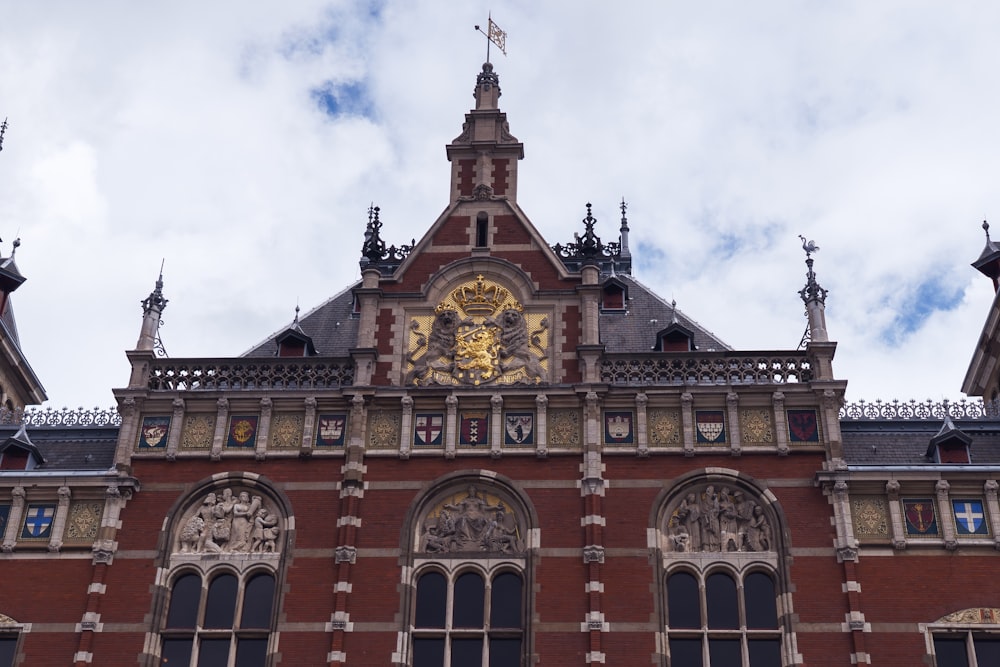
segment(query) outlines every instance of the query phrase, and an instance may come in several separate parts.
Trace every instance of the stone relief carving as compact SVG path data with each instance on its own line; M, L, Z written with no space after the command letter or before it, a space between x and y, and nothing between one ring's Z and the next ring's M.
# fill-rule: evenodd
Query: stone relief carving
M939 619L938 623L991 624L1000 623L1000 609L994 608L971 608L949 614Z
M420 551L432 554L453 553L484 552L499 554L522 554L525 550L521 522L500 498L479 490L474 484L468 488L463 497L461 493L450 496L432 509L421 523Z
M277 551L280 532L278 513L268 507L261 495L251 495L251 491L227 488L207 493L200 504L188 512L188 516L180 523L180 529L177 535L175 554L273 553Z
M542 313L525 313L524 308L507 289L479 274L475 280L460 285L435 307L434 316L416 315L410 321L410 339L405 360L411 367L404 380L405 384L427 385L538 384L546 379L548 366L549 320Z
M774 550L773 529L762 506L757 502L748 498L742 490L732 490L725 485L717 491L715 485L708 485L699 489L690 491L674 503L666 521L667 550L673 552L765 552Z

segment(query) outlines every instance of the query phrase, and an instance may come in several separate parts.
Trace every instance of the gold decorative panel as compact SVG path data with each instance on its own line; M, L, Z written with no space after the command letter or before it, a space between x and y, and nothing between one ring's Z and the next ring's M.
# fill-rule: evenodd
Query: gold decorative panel
M216 419L214 415L204 414L206 415L189 415L185 417L183 432L181 442L181 447L185 449L207 449L211 447L213 441Z
M647 411L647 428L649 444L653 446L662 446L679 445L681 441L680 412L675 410L652 409Z
M580 420L580 414L578 410L566 409L561 410L555 409L548 412L548 441L550 446L558 446L576 448L581 447Z
M876 495L852 495L850 503L855 537L859 539L889 539L889 533L887 503L884 496Z
M417 315L410 318L405 384L426 385L493 385L538 384L546 381L548 376L549 320L545 313L529 312L501 285L479 275L451 292L436 308L433 315Z
M772 424L772 417L770 411L766 409L745 409L740 411L740 422L743 444L774 444L774 430Z
M272 417L270 431L269 446L276 448L296 448L302 445L304 417L299 414L277 414Z
M368 423L368 447L374 449L398 449L400 445L400 438L401 414L397 412L389 412L378 410L371 413Z
M96 501L88 501L84 502L74 502L70 504L65 530L65 542L87 542L95 540L97 537L103 511L103 503Z

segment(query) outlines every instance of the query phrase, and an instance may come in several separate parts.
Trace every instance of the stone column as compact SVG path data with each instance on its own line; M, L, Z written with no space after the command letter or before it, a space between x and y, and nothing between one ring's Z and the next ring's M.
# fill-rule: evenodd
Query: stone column
M731 452L734 457L741 455L741 434L738 409L739 401L739 395L733 391L729 391L726 396L727 410L727 418L729 423L730 441Z
M211 460L216 461L220 460L227 436L228 422L228 415L229 401L225 398L219 398L217 401L217 413L214 436L210 454Z
M458 399L453 393L445 398L446 408L445 456L446 459L452 459L456 457L457 435L457 413Z
M636 394L635 398L637 415L636 424L637 450L637 455L641 458L649 457L649 449L647 411L648 398L647 394L641 392Z
M537 394L535 399L536 411L535 421L536 437L536 456L539 458L547 458L547 409L548 399L545 394Z
M775 438L779 455L787 455L789 450L788 435L788 426L785 408L785 394L780 391L776 391L772 396L772 401L775 423Z
M71 490L68 486L61 486L58 490L58 502L50 533L50 540L48 546L49 552L58 552L62 546L64 530L67 518L70 501L72 495Z
M939 480L935 487L938 505L938 517L944 538L944 545L947 550L955 550L958 546L953 521L951 521L952 513L949 497L950 485L946 480Z
M695 428L693 410L693 395L689 392L684 392L681 396L681 413L682 439L685 456L693 456L695 451Z
M12 502L8 517L8 521L4 533L3 542L0 547L4 553L9 553L14 550L23 519L25 504L25 489L21 486L15 486L11 492Z
M984 489L986 500L987 512L996 548L1000 550L1000 503L998 503L998 488L1000 486L996 480L988 479L984 485Z
M264 460L268 446L270 426L272 414L273 401L267 396L260 399L260 419L258 427L255 450L255 456L256 460Z
M410 457L413 434L412 430L413 426L413 398L407 394L401 398L402 411L400 432L401 434L399 453L400 458L405 460Z
M494 393L490 399L491 407L491 457L495 459L500 458L502 454L502 448L501 450L503 429L502 418L502 410L504 402L503 396L499 393Z
M307 397L304 401L305 412L304 413L303 432L302 441L300 445L300 456L304 458L311 456L316 440L316 424L317 401L315 397Z
M900 505L900 483L896 480L889 480L886 484L886 492L889 499L890 527L892 544L895 549L900 550L906 549L907 543L902 511Z

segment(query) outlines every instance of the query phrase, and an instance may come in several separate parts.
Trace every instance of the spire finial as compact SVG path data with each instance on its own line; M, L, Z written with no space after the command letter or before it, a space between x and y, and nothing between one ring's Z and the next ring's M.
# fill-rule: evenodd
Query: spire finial
M12 247L11 258L13 258L15 254L17 249L21 244L21 242L19 237L20 236L16 237L12 244Z
M991 242L990 241L989 228L991 227L985 218L982 224L982 228L984 229L986 235L987 243Z
M491 14L488 14L488 27L486 31L482 30L478 24L473 27L487 37L487 46L486 63L490 63L490 43L495 44L501 51L506 56L505 43L507 34L494 22L492 21Z
M161 260L160 271L153 290L148 297L141 302L143 310L143 321L139 339L136 346L136 350L152 350L159 356L168 356L159 334L159 328L162 324L161 315L169 301L163 295L163 268L166 260Z
M298 303L296 303L295 309L295 313L293 321L293 326L298 325L299 321L300 307Z
M377 206L370 206L368 214L369 216L368 222L364 236L364 240L362 250L362 267L366 266L370 264L377 263L386 257L386 246L380 235L380 229L382 225L379 219L380 208Z
M8 121L6 116L1 124L0 122L0 152L3 148L3 141L6 131L8 127Z

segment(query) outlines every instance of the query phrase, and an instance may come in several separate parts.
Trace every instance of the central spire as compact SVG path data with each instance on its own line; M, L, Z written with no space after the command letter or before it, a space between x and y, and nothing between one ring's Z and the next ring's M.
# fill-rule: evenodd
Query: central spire
M486 61L477 77L474 91L475 107L466 115L461 134L446 147L447 156L452 165L452 174L449 200L453 202L458 200L504 198L516 202L517 162L524 157L523 146L510 132L506 116L499 108L500 89L498 76L490 63Z

